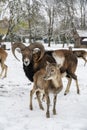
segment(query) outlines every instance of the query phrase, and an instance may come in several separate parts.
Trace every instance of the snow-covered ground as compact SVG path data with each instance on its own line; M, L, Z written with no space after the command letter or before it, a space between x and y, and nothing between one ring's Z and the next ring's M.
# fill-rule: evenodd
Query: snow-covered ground
M58 96L57 107L56 105L57 114L55 117L52 113L52 103L51 101L50 112L50 117L48 120L45 116L46 108L46 104L44 101L43 104L45 109L44 111L40 110L36 99L34 97L33 101L34 109L33 111L29 110L29 94L30 90L32 87L33 83L30 82L26 77L23 71L22 64L22 62L18 62L14 57L11 52L12 51L7 51L8 53L8 57L6 63L8 66L8 74L7 78L3 79L0 79L0 130L87 130L87 64L84 68L84 61L81 59L78 60L78 65L76 73L78 75L78 79L80 88L80 94L79 96L76 92L76 88L75 83L73 80L71 87L70 92L67 96L64 96L64 91L66 87L67 82L66 78L63 78L63 81L64 87L62 91ZM48 49L58 49L58 46L53 45ZM51 98L52 100L52 96L51 94Z

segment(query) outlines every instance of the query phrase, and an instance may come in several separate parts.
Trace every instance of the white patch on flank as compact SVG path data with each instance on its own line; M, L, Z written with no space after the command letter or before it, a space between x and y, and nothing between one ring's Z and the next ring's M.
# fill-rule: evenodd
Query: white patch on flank
M61 65L62 67L65 59L65 58L57 55L54 53L53 52L53 56L56 61L56 63Z

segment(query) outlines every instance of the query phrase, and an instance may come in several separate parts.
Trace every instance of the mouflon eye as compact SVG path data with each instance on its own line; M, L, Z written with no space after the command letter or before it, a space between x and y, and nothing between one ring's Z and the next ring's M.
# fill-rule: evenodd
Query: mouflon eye
M54 69L52 69L51 71L53 74L54 70Z

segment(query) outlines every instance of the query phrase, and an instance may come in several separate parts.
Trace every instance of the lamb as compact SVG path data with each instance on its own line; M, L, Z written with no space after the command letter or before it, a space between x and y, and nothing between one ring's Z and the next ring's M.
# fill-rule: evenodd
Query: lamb
M3 74L3 79L4 78L7 77L7 70L8 66L3 62L5 62L8 55L6 51L2 48L0 48L0 61L1 69L2 69L0 74L0 78L1 78ZM3 73L4 71L5 71L4 76Z
M45 94L46 101L47 105L46 117L49 118L50 116L49 108L50 106L50 99L49 94L52 93L53 93L54 97L53 104L53 114L56 115L56 110L57 94L62 90L63 86L62 79L61 80L61 75L59 67L56 63L51 63L47 62L46 69L45 68L41 69L35 73L33 79L34 79L34 83L33 88L30 92L30 110L33 110L32 100L34 92L35 94L36 92L38 102L39 104L40 109L44 110L42 109L44 109L40 99L40 95L41 93Z
M76 56L69 50L65 49L55 50L47 51L45 50L43 45L39 43L33 43L26 47L23 43L15 43L13 44L12 45L12 52L15 57L15 58L19 60L16 56L15 53L16 48L20 48L22 56L23 66L23 67L25 74L30 81L33 82L33 77L36 72L42 68L44 68L46 65L46 61L50 62L51 63L55 63L55 62L61 66L60 68L60 72L66 76L68 80L68 82L64 95L66 95L69 91L72 80L73 79L75 80L77 89L77 93L79 94L80 90L79 92L79 87L77 77L75 73L77 66L78 61ZM38 52L33 54L33 49L35 49L38 48L41 50Z

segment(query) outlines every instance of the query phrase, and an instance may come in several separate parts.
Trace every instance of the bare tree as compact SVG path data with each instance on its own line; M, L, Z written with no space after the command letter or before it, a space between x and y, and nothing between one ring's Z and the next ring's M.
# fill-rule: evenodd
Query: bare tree
M52 38L53 30L54 18L54 6L50 8L48 8L48 15L49 19L48 30L48 46L50 46L51 38Z
M81 28L85 29L86 27L86 19L87 7L87 0L80 0L79 3L80 10L81 14Z
M13 39L13 32L16 25L20 22L21 14L21 8L22 10L21 5L20 1L21 2L20 0L12 1L8 0L9 16L10 16L9 19L9 25L8 30L6 36L7 38L9 35L11 42Z
M47 30L48 28L47 32L48 44L48 46L50 46L52 37L53 35L54 26L55 12L55 0L52 0L48 1L50 0L46 0L44 1L40 0L43 4L44 9L47 17L47 24L46 22L47 26Z
M28 23L29 37L30 44L32 41L31 40L33 36L34 40L35 40L36 35L36 31L37 31L37 35L38 35L39 27L42 20L42 17L40 13L40 9L41 5L39 1L35 0L30 1L32 0L26 0L22 3L24 3L25 9L24 8L25 12L25 16L26 22Z

